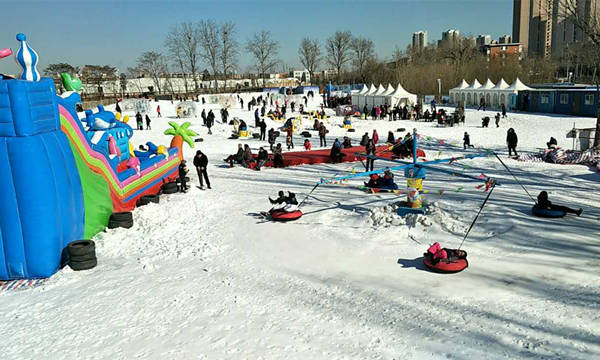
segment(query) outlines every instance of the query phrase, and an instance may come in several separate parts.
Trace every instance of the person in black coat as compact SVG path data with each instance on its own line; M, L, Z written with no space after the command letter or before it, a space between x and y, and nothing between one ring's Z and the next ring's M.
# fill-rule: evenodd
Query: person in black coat
M268 141L270 146L270 150L273 151L273 145L274 145L277 138L275 131L272 127L268 132ZM263 122L264 124L264 121Z
M145 116L146 126L146 130L150 130L151 128L150 123L151 125L151 120L148 115L147 113Z
M185 193L187 189L186 178L188 171L185 160L182 160L179 166L178 172L181 185L180 188L180 192L181 192Z
M559 205L555 205L550 202L548 198L548 193L545 191L541 191L537 198L537 206L542 209L549 210L563 211L569 213L575 214L578 216L582 215L583 209L580 208L577 210L564 206Z
M547 144L548 149L553 149L557 147L557 140L554 138L552 136Z
M504 103L502 103L501 106L502 118L506 118L506 107Z
M470 134L469 136L468 132L464 132L463 143L464 141L464 149L471 148L475 147L470 143Z
M208 160L206 155L199 150L198 150L194 158L193 163L196 168L198 174L200 185L200 189L203 189L203 176L206 181L207 188L211 190L210 182L207 173L207 168Z
M511 156L512 152L514 152L514 156L518 156L516 149L518 141L518 138L516 133L514 129L510 128L507 133L507 137L506 140L508 148L509 153L509 157Z
M388 134L387 143L393 144L395 143L395 139L394 135L392 131L389 131ZM368 134L367 137L368 139Z
M267 126L264 120L265 119L260 119L258 125L260 129L260 139L261 141L265 141L266 139L266 128Z
M365 132L365 133L362 138L360 142L361 147L362 146L366 146L369 141L369 136L368 132Z
M255 170L260 171L262 166L268 161L268 152L262 147L260 147L258 152L257 159L257 165L255 168Z
M373 141L369 139L366 146L365 147L365 151L367 155L375 156L376 147L373 143ZM371 158L367 158L366 163L366 171L373 171L375 159Z
M121 108L118 102L116 104L115 112L121 113L121 111L122 113Z

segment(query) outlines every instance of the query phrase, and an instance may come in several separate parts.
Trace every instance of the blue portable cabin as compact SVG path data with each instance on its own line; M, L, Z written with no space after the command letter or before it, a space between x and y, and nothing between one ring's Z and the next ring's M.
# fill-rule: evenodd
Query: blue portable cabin
M591 117L597 116L599 96L596 86L569 84L553 84L533 85L531 90L519 91L516 103L516 108L522 111L531 112L539 112Z

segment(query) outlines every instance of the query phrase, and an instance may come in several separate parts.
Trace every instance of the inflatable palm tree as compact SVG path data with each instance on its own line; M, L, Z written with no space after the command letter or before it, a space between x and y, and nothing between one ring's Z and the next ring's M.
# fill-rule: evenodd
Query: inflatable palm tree
M183 153L182 149L184 140L192 148L194 148L194 142L191 136L197 136L198 134L192 130L188 129L191 124L190 122L186 122L180 125L172 121L168 123L172 128L167 129L164 133L166 135L172 135L173 137L171 142L170 147L177 147L178 149L180 159L183 160Z

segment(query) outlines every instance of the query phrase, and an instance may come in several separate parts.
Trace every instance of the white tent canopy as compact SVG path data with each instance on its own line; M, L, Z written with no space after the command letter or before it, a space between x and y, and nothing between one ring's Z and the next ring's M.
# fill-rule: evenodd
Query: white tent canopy
M372 94L367 95L367 100L366 102L368 107L372 107L371 108L377 105L381 105L376 103L376 99L385 92L385 88L380 84L376 92Z
M391 84L388 84L388 86L383 93L375 97L375 104L379 105L386 104L388 99L388 96L392 94L395 91Z
M393 106L397 106L412 105L416 104L418 100L417 95L411 93L404 89L402 85L399 83L396 89L391 95L387 95L387 103Z
M498 108L503 104L508 106L512 96L516 96L519 91L531 89L524 84L517 78L513 84L509 86L502 77L495 85L494 85L489 78L482 86L476 78L471 85L465 87L467 81L464 81L458 86L450 90L450 101L455 104L462 103L466 105L478 105L482 96L484 97L486 105L491 107Z
M362 88L360 91L352 93L351 97L351 101L353 105L359 105L360 99L360 97L369 91L368 87L365 85L364 84Z

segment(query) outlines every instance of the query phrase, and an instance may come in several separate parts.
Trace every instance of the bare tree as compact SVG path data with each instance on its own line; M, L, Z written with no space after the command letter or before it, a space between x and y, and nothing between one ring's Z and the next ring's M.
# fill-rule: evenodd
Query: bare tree
M372 40L366 38L358 37L352 40L351 45L351 49L354 54L354 58L353 61L356 67L361 82L365 82L365 77L364 68L366 63L371 60L375 57L374 44Z
M219 26L212 20L203 20L199 22L200 34L200 48L201 50L200 54L205 63L210 66L215 83L214 85L216 91L218 89L216 77L219 70L219 60L221 44L220 39Z
M219 30L220 40L221 44L220 49L220 55L219 57L221 65L224 82L223 89L225 90L227 83L227 74L231 71L235 70L237 66L238 44L235 38L236 32L235 23L231 22L226 22L220 25Z
M137 64L135 68L130 71L133 73L137 71L138 75L149 76L151 77L158 93L160 94L162 90L161 83L161 77L167 73L167 67L165 59L163 55L157 52L149 51L141 54L137 60Z
M300 60L302 64L308 71L310 75L311 81L314 81L314 73L317 69L321 59L321 49L317 39L311 39L307 37L302 39L300 46L298 51Z
M560 3L562 7L559 11L565 21L569 22L584 35L583 42L589 42L593 51L596 69L600 69L600 9L596 8L594 10L589 2L583 2L576 0L564 0ZM594 142L593 144L594 148L600 147L600 79L595 75L596 89L596 99L598 108Z
M167 38L168 47L178 47L177 53L173 48L171 54L179 55L186 68L192 76L196 91L199 87L197 74L198 64L198 50L200 39L200 29L196 24L185 22L171 28L171 30Z
M328 58L327 60L330 65L334 67L337 73L337 80L340 81L344 65L350 60L352 36L350 31L337 31L335 34L326 40L326 49L328 54Z
M60 92L64 91L62 83L60 73L68 73L69 75L73 75L79 72L79 68L66 63L57 63L55 64L49 64L44 70L44 75L50 76L56 81L54 82L58 84Z
M265 86L266 73L272 71L278 62L276 58L278 51L279 45L277 41L273 40L269 31L262 30L261 32L255 34L247 41L246 46L247 51L251 53L254 57L256 62L256 66L263 81L263 86Z
M117 79L117 68L106 65L84 65L81 70L81 77L83 82L88 84L93 83L96 87L96 92L103 94L104 90L103 91L102 84L106 81L111 81Z
M184 57L183 45L182 44L183 40L181 34L181 32L178 26L173 26L169 31L165 39L164 44L170 56L172 62L183 76L184 86L186 94L189 90L188 87L187 74Z

